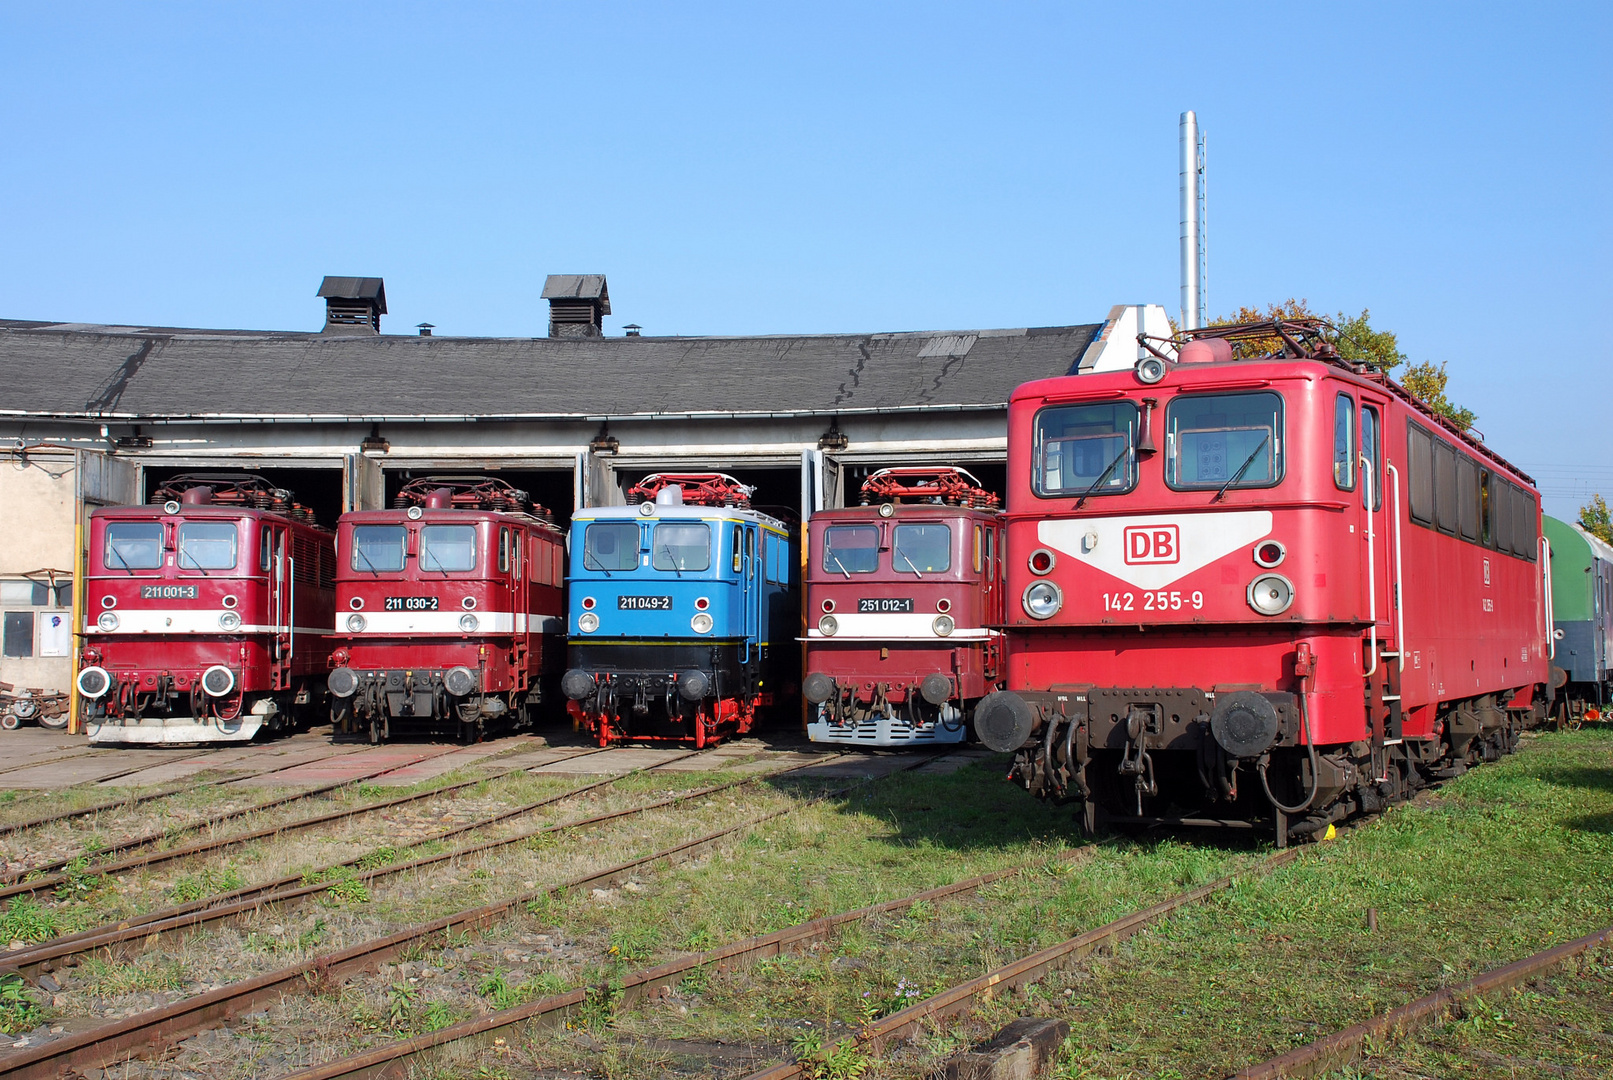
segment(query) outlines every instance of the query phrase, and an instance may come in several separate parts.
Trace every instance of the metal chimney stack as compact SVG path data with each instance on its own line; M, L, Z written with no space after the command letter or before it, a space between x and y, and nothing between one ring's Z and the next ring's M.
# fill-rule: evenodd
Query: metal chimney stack
M1207 250L1205 230L1206 188L1205 184L1206 142L1199 129L1195 113L1187 110L1180 118L1181 294L1181 325L1183 329L1194 329L1207 324Z

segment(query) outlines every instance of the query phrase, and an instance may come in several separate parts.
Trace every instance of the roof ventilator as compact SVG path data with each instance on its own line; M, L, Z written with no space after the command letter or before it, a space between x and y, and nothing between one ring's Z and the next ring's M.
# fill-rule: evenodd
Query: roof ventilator
M605 275L548 275L541 297L550 303L549 338L589 338L603 336L603 317L611 312Z
M342 277L325 276L317 295L327 301L326 324L322 332L326 334L380 334L380 316L387 313L383 278Z

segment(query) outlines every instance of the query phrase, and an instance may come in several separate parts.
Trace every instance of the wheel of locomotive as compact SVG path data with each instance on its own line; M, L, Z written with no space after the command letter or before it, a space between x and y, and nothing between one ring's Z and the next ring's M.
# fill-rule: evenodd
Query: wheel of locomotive
M14 713L9 711L0 716L0 728L7 730L16 730L20 725L20 718Z
M38 723L42 728L59 731L67 728L69 721L69 716L66 711L54 716L41 714L38 719Z

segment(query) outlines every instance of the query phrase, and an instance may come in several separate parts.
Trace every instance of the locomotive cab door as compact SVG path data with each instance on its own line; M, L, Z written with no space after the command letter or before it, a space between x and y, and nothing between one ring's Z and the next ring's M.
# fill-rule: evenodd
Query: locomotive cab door
M1371 702L1371 728L1374 744L1399 741L1401 735L1400 674L1404 665L1400 650L1399 607L1401 597L1398 506L1405 500L1400 477L1385 457L1384 417L1388 411L1388 400L1361 390L1357 418L1358 441L1353 449L1359 522L1358 530L1363 553L1363 580L1369 626L1362 640L1363 673ZM1341 393L1336 442L1345 438Z
M288 526L266 522L262 527L267 545L269 581L269 599L271 630L270 660L272 689L280 690L289 688L293 645L292 596L293 583L288 550Z
M761 590L758 585L757 529L754 525L747 523L740 527L744 533L743 542L742 583L745 637L744 656L746 661L752 660L759 640L759 616L761 604Z

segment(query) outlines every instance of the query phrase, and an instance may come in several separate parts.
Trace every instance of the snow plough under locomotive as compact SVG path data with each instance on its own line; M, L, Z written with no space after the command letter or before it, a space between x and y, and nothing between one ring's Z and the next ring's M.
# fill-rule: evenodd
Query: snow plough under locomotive
M1081 804L1084 823L1274 824L1279 843L1397 799L1426 782L1511 750L1521 728L1546 716L1550 700L1549 556L1542 546L1538 494L1527 476L1380 374L1342 360L1313 321L1196 330L1167 343L1139 339L1154 351L1130 371L1050 379L1020 386L1010 402L1008 465L1009 594L1007 687L976 708L976 732L989 747L1015 753L1012 777L1040 797Z
M815 742L878 746L963 742L974 704L997 685L1001 666L1002 578L1002 530L998 498L963 469L906 467L880 470L864 481L859 507L820 511L811 519L805 602L808 615L806 662L802 691L809 708L808 736Z
M581 510L574 516L570 558L568 668L561 683L573 720L602 746L619 741L675 741L703 747L727 736L747 733L780 689L782 650L793 649L797 616L791 588L795 560L787 524L750 508L751 488L722 473L652 474L628 490L629 505Z
M558 678L563 652L563 534L544 509L506 482L482 477L445 476L414 479L400 490L391 509L344 513L338 527L337 630L327 683L332 697L332 721L335 734L366 734L371 742L385 741L397 726L451 732L464 741L477 741L489 726L527 722Z
M176 476L155 490L150 504L95 509L89 518L85 640L76 686L83 698L89 742L96 744L177 744L250 741L260 730L275 731L312 720L322 709L333 605L334 550L330 531L316 527L311 513L261 476L233 472Z

